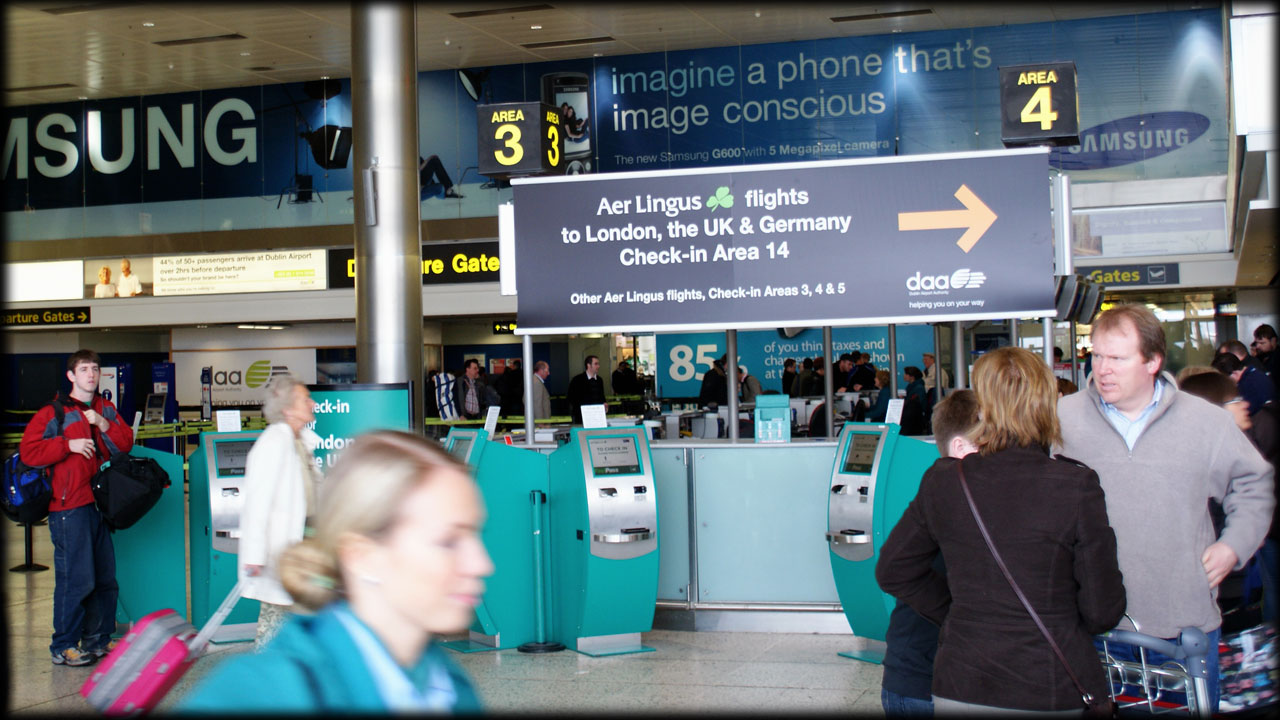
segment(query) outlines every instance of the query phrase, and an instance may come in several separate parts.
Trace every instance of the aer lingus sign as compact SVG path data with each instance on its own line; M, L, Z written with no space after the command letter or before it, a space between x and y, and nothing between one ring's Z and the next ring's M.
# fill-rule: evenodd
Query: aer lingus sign
M1053 315L1052 236L1047 148L998 151L523 180L513 180L519 334L627 330L708 329L866 324Z

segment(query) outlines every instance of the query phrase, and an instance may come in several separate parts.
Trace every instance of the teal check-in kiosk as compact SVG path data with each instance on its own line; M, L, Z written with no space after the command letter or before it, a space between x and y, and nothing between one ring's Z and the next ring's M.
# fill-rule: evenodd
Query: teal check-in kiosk
M895 599L880 590L875 578L875 567L880 548L918 490L923 473L940 457L936 445L917 438L900 436L897 424L846 423L840 435L829 487L827 540L834 581L846 617L855 636L884 641ZM869 650L839 654L851 658L878 663L883 660L883 652Z
M189 458L189 520L192 624L202 628L236 583L240 512L242 505L247 455L262 431L242 431L222 433L201 433L196 449ZM213 643L249 640L255 638L259 605L257 600L241 599L212 638Z
M486 519L481 536L494 567L494 574L485 580L486 590L469 631L469 640L443 643L447 648L462 652L515 648L527 643L543 641L537 635L538 611L543 606L535 600L535 594L543 594L546 579L535 557L535 543L541 543L539 556L546 556L548 550L540 519L546 508L548 456L534 450L489 441L487 431L471 428L453 428L443 442L446 450L470 466L485 505Z
M176 454L135 444L128 454L137 457L150 458L158 462L169 478L170 484L162 493L156 504L131 527L114 532L112 539L116 557L116 577L119 589L116 622L129 624L158 609L171 608L185 616L187 603L186 554L181 538L185 531L182 457Z
M550 455L549 506L551 533L551 638L585 655L609 655L653 650L640 644L640 634L651 629L655 610L659 567L657 502L653 467L644 427L615 427L595 429L573 428L569 441Z

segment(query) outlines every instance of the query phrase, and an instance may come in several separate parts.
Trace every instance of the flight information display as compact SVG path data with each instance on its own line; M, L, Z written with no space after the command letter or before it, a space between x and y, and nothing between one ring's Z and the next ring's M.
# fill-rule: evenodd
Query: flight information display
M876 451L881 435L861 433L852 437L843 467L843 473L863 474L871 474L874 463Z
M244 477L247 457L255 441L256 440L219 441L214 444L214 458L217 477Z
M624 474L640 474L641 468L635 438L630 436L623 437L611 437L591 438L586 441L594 475L598 476Z

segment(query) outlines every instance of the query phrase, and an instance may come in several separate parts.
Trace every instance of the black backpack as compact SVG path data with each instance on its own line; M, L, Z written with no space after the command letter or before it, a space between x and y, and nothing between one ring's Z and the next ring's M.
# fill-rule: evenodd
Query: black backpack
M28 465L21 460L20 452L15 452L3 462L3 496L0 500L0 508L6 516L17 523L30 525L47 518L52 497L51 474L49 467L36 467ZM50 402L55 411L57 435L62 434L65 411L59 397Z

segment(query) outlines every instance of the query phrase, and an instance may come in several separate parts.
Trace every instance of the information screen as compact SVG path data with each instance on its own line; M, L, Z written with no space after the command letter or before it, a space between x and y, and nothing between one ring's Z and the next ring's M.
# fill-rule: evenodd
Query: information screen
M611 437L591 438L586 441L594 475L599 476L625 474L639 474L641 470L635 438L630 436L624 437Z
M871 434L859 433L852 437L843 467L843 472L848 473L870 475L874 464L876 450L881 436L877 434Z
M472 438L455 438L450 449L450 453L457 458L465 462L473 441Z
M214 455L216 477L243 477L245 474L246 460L255 440L241 440L237 441L214 442Z

